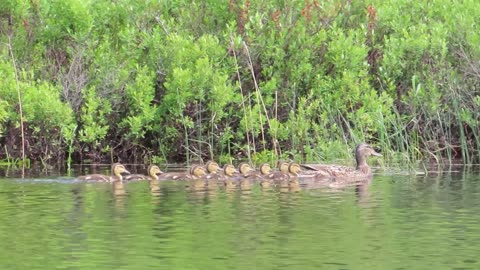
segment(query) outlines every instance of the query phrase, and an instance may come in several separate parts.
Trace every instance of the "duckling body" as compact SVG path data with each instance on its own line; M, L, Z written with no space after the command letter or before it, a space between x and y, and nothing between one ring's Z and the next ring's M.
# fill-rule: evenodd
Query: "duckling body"
M115 163L111 165L111 175L95 174L91 174L77 177L77 180L81 181L92 182L123 182L123 179L122 174L130 174L130 173L122 164L118 163Z
M207 179L209 175L211 178L220 176L219 175L219 174L222 170L217 162L213 161L208 161L205 166L205 169L207 173Z
M157 165L150 165L147 169L147 171L148 175L138 174L131 174L124 177L124 181L136 181L147 180L154 181L152 180L158 181L159 177L158 176L163 174L163 173Z
M247 163L240 163L238 167L241 176L244 176L239 178L240 186L241 190L247 190L251 188L252 180L257 178L257 176L255 173L255 169L252 167Z
M238 171L236 169L232 164L225 164L223 168L223 174L221 177L222 182L223 180L224 185L227 190L231 190L236 188L239 181Z
M190 169L188 175L184 176L185 177L181 179L188 179L190 183L190 186L196 189L199 189L207 187L206 177L207 173L206 169L204 167L197 165L192 165Z
M209 189L213 189L218 188L218 185L219 181L224 177L220 173L222 170L217 162L213 161L208 161L205 166L205 169L207 173L204 177L206 182L206 187Z
M268 188L272 186L274 182L273 180L274 178L274 173L268 163L263 163L259 168L260 173L258 176L260 179L260 186L263 188Z
M371 146L365 143L360 143L356 148L355 155L357 164L355 168L339 165L302 165L303 168L313 171L316 171L321 174L327 176L335 178L337 180L361 180L368 179L372 177L372 173L371 169L367 163L367 158L370 156L382 156L381 154L376 152Z
M278 167L279 167L280 172L275 172L274 178L273 178L276 185L282 189L287 189L295 187L299 187L299 182L297 177L299 172L298 169L299 167L297 163L291 163L281 162Z
M189 172L185 173L165 173L160 176L160 180L181 180L198 179L203 178L207 174L205 169L202 166L194 165L189 169Z

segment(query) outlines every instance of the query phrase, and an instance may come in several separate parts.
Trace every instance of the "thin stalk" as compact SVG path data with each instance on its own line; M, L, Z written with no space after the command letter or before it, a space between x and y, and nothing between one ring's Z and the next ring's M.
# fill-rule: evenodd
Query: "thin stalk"
M230 43L234 57L236 69L236 72L239 84L239 88L241 92L242 100L242 106L244 117L245 127L245 131L247 139L247 155L249 163L252 163L251 157L250 140L248 125L246 109L245 104L245 99L242 86L240 73L239 70L236 52L234 48L233 36L230 36Z
M182 112L181 118L182 124L184 128L184 142L186 150L186 161L188 166L190 165L189 146L188 127L186 123L185 117ZM177 93L177 97L179 97L179 92L178 88L176 89ZM179 106L180 104L179 100L178 99L177 102Z
M22 152L22 164L24 167L26 162L25 155L25 146L24 125L24 120L23 115L22 100L21 93L20 89L16 63L13 51L11 44L11 35L7 35L9 43L7 45L12 59L12 63L14 68L14 73L16 81L16 87L19 105L20 124L21 132Z
M200 101L199 103L198 101L196 105L197 109L197 137L199 141L203 141L202 130L202 102ZM200 156L202 152L202 144L198 143L197 146L200 152Z
M210 122L211 129L209 137L210 145L210 156L213 161L214 159L213 147L214 143L214 126L216 114L216 112L212 115L211 120L211 124Z
M249 68L251 73L255 88L257 100L257 102L261 103L263 109L265 114L269 129L271 129L271 126L270 121L266 107L259 89L258 84L255 77L255 73L253 67L253 62L252 62L250 53L248 47L245 42L243 42L244 48L247 53L248 58ZM262 134L263 143L265 149L265 136L263 126L264 125L260 125ZM259 112L260 122L262 122L262 116ZM276 140L276 137L272 139Z
M274 138L272 138L274 148L274 152L275 156L283 155L282 154L281 149L278 145L277 134L277 129L276 127L274 134ZM278 91L275 91L275 103L274 112L274 116L277 122L278 122Z

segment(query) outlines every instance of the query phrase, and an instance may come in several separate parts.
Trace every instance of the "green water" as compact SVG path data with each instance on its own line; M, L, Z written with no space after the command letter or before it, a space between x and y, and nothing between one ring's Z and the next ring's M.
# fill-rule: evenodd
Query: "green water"
M303 189L298 192L283 192L275 189L263 190L255 185L251 191L234 190L194 191L177 182L161 182L159 192L151 193L147 181L125 184L126 195L114 195L110 184L75 183L68 178L47 177L20 179L9 177L0 179L0 269L323 269L480 269L480 178L478 170L466 171L423 176L405 175L378 172L370 185L340 189Z

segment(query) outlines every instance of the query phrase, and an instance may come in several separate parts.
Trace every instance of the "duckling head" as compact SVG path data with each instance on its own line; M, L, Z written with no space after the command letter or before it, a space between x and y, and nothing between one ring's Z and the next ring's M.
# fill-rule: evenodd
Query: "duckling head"
M208 173L206 171L203 167L195 165L190 168L190 175L194 177L199 178L204 176Z
M214 161L208 161L205 166L206 167L206 171L209 173L216 173L220 171L221 171L221 169L218 163Z
M301 173L301 166L297 163L293 162L289 164L288 169L289 172L295 175L297 175Z
M130 173L122 164L118 163L113 163L111 167L112 173L114 175L121 181L123 181L122 174L130 174Z
M247 163L244 162L239 164L239 169L240 173L244 176L248 175L249 173L255 171L255 169L251 167L248 163Z
M163 174L163 170L162 172L159 167L156 165L150 165L148 168L149 175L154 179L157 179L158 181L158 175L159 175Z
M280 171L286 173L290 172L289 171L289 163L288 163L284 161L279 161L277 162L277 166L279 170Z
M233 165L231 164L225 164L223 168L224 174L226 176L232 177L236 172L237 174L237 171Z
M265 163L261 165L259 169L261 174L263 175L267 175L271 173L271 168L269 164L267 163Z

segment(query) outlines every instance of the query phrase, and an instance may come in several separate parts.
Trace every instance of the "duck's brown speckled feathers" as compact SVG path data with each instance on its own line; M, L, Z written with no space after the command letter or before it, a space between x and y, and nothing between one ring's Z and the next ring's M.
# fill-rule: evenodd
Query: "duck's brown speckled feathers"
M371 169L367 163L368 156L381 156L381 154L377 153L371 146L365 143L360 143L356 148L355 155L357 164L356 168L346 166L338 165L322 165L318 164L312 165L302 165L302 168L309 170L317 171L323 174L328 177L332 177L338 180L343 179L359 180L371 178L372 177L372 173Z

